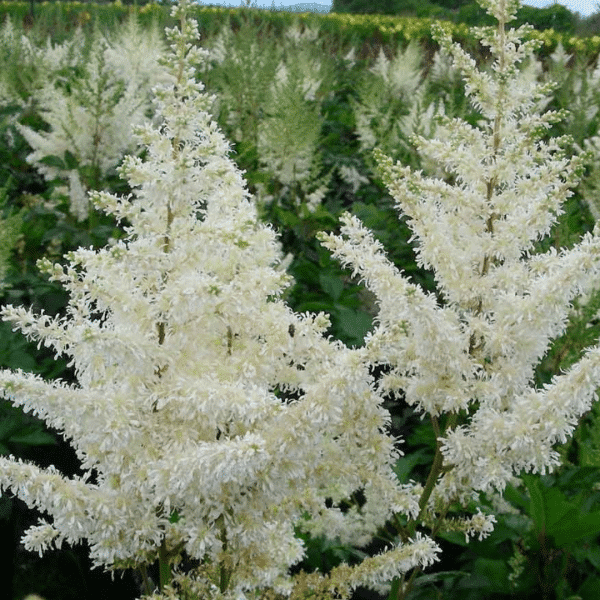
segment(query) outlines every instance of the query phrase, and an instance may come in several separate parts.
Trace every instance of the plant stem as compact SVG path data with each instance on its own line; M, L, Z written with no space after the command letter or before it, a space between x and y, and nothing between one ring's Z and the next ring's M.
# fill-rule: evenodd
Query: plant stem
M226 556L224 556L219 565L219 589L221 593L225 593L229 585L231 578L232 570L226 566ZM227 539L224 516L222 513L217 520L216 524L220 531L219 539L221 540L223 553L225 554L227 550Z
M145 564L141 564L138 570L142 578L142 585L144 594L149 595L153 594L153 590L151 586L151 581L148 575L147 568Z
M444 469L443 460L443 455L441 451L441 438L442 434L439 423L438 417L432 416L432 424L436 437L436 449L434 459L431 467L422 493L419 499L419 505L420 511L416 519L411 523L410 532L412 537L416 529L417 523L421 521L425 514L428 501L432 493L438 478ZM449 415L444 432L455 427L457 422L458 416L455 412Z
M166 546L166 542L163 538L159 551L159 591L163 591L164 587L170 584L172 576L171 568L169 562L169 554Z
M408 537L413 537L415 533L418 523L423 519L427 509L427 504L439 477L444 471L443 458L440 439L442 435L438 417L432 416L432 424L436 437L436 450L433 462L431 467L423 490L419 499L419 513L416 519L412 520L408 525ZM415 567L411 573L410 577L404 586L399 577L393 580L391 590L387 600L404 600L412 588L415 579L421 571L421 567ZM453 413L449 415L446 425L444 429L444 433L456 426L458 419L458 413ZM432 533L432 537L435 537L436 527Z

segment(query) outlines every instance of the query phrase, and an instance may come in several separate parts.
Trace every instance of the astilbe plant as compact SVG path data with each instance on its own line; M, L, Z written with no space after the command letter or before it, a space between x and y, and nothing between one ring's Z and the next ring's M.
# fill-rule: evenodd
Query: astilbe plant
M325 65L309 53L308 48L298 43L293 45L289 42L287 59L280 62L264 108L265 113L258 125L257 147L261 169L267 173L271 182L278 182L282 189L277 193L280 198L289 194L295 205L305 204L310 211L319 206L327 191L330 176L319 176L322 169L322 158L318 148L323 145L321 133L324 119L320 116L321 99L317 99L316 93L323 94L323 80L327 74Z
M274 39L247 19L247 15L243 17L239 29L234 33L230 21L225 24L213 43L207 67L211 67L209 72L205 73L206 80L214 85L220 92L213 108L219 120L229 134L230 139L241 146L257 144L259 116L264 109L264 100L270 96L269 89L274 79L280 59L281 51Z
M364 72L357 88L357 98L351 102L356 123L357 133L362 151L372 151L375 146L397 147L399 142L399 131L402 114L406 114L424 88L422 71L423 53L418 44L414 41L404 49L399 48L395 56L389 61L382 47L371 69Z
M333 63L319 39L319 30L307 27L303 30L296 22L286 30L279 39L244 19L239 29L233 34L231 24L224 27L212 45L210 57L214 64L207 76L220 90L214 109L220 123L229 133L231 139L238 143L239 161L253 176L252 184L259 204L291 205L295 212L300 205L313 212L320 206L330 187L332 169L326 172L323 163L323 104L325 99L331 97L336 84Z
M453 81L456 76L443 49L437 51L425 69L425 55L422 48L413 40L404 48L398 48L394 56L389 60L382 47L372 67L363 72L356 89L356 97L350 100L361 152L369 168L375 167L372 151L377 147L394 158L413 165L417 157L410 140L415 135L433 137L436 127L436 117L447 113L456 115L457 111L448 97L448 88L456 87Z
M444 119L438 129L438 139L415 139L421 154L445 167L444 179L434 179L395 163L380 151L375 154L382 177L412 231L418 264L434 272L438 295L427 294L386 259L383 248L355 217L346 215L340 235L322 235L323 242L344 264L349 265L378 299L377 324L362 349L365 363L379 368L378 391L405 402L430 421L437 440L434 460L420 496L418 518L411 522L396 521L401 538L425 525L433 533L451 530L482 536L493 529L493 516L477 513L462 521L449 518L452 504L466 506L481 493L501 492L509 480L523 472L546 473L560 463L554 445L567 441L580 417L590 409L600 382L600 346L591 347L567 370L539 388L534 383L535 368L567 325L573 299L598 287L600 272L600 236L588 233L571 249L536 251L537 243L550 232L580 173L582 160L566 158L561 138L544 141L542 137L562 115L554 112L540 113L539 106L551 87L521 76L519 66L532 49L533 43L523 41L528 29L509 29L504 25L514 17L518 2L484 0L480 2L498 21L498 27L477 29L483 45L488 47L493 60L489 69L483 70L437 26L437 38L463 73L469 98L482 117L475 127L459 119ZM403 598L410 585L399 580L394 583L392 597Z
M125 239L100 250L80 249L67 255L66 266L43 261L40 266L71 295L65 315L53 318L21 307L5 306L2 315L25 335L69 358L77 383L46 381L24 371L0 371L0 396L36 415L71 441L85 474L68 478L53 468L43 469L13 457L0 457L0 486L48 516L24 534L25 548L42 553L63 543L87 542L94 565L113 570L131 568L140 571L146 593L169 598L241 598L337 589L345 594L358 585L377 585L415 566L432 563L439 548L418 534L353 568L344 567L331 577L290 577L289 569L303 557L303 544L294 527L340 537L346 543L364 544L393 513L415 517L418 511L415 489L399 484L391 468L398 452L387 430L389 418L359 353L323 336L329 324L325 315L295 315L280 298L290 279L277 265L281 255L274 231L260 223L240 173L228 157L229 147L208 113L212 100L194 80L194 65L204 54L195 44L198 24L188 19L184 0L175 9L181 27L170 31L169 83L156 89L156 110L163 123L137 129L148 158L128 157L120 170L134 191L129 198L99 192L93 197L97 206L127 223ZM360 507L346 501L360 490L365 498ZM149 565L158 564L159 581L152 581Z
M80 222L88 218L90 207L86 191L99 189L122 160L124 155L136 149L132 130L145 121L151 108L150 97L151 87L162 80L163 70L159 62L164 45L156 27L145 34L133 15L124 27L124 35L111 40L95 30L90 47L85 52L80 37L56 47L37 48L36 53L37 64L54 75L46 78L33 92L35 107L48 126L48 131L38 131L22 124L19 129L33 150L26 159L49 181L58 180L67 184L57 189L69 197L69 210ZM71 48L77 41L79 46L78 62L74 65Z
M559 462L552 446L567 439L580 416L591 407L600 378L600 348L592 347L571 369L540 389L533 385L535 366L564 329L573 298L596 287L600 268L600 236L587 234L574 249L535 254L536 244L554 225L581 163L566 158L558 140L543 142L540 137L560 115L538 112L539 101L550 89L520 76L517 67L533 45L522 41L525 30L505 30L517 7L516 2L481 0L500 26L479 31L495 62L485 73L439 29L438 37L465 76L468 95L482 116L478 127L448 118L437 130L442 139L415 141L422 153L446 166L447 178L436 180L394 164L380 152L376 156L384 179L413 231L419 263L435 273L439 296L424 293L384 257L383 249L355 217L345 217L341 235L321 235L322 242L364 280L379 302L378 322L363 347L351 349L324 337L327 317L294 314L280 299L289 278L276 266L281 257L273 231L260 223L239 172L227 156L229 146L207 114L212 101L195 82L192 65L203 54L195 47L196 25L185 17L186 2L180 4L181 29L172 31L171 83L157 90L157 110L163 125L138 130L148 159L128 158L121 169L135 193L129 199L97 194L96 204L128 224L126 240L99 251L81 249L71 254L66 267L45 263L41 266L71 292L67 315L56 319L8 306L2 314L24 333L70 358L78 383L47 382L25 372L1 372L2 396L38 415L71 440L86 474L72 478L12 458L0 458L0 485L50 517L24 534L25 547L42 552L63 542L88 541L95 564L111 569L139 568L151 593L147 567L157 561L160 575L155 598L346 597L359 584L390 592L390 598L405 598L418 571L437 559L436 534L447 529L481 537L492 531L494 518L478 511L466 517L449 519L451 504L467 504L481 493L499 491L521 470L545 473ZM393 393L431 421L438 443L425 484L398 482L391 470L398 453L381 400ZM294 528L364 546L384 524L397 532L396 543L355 566L340 565L329 573L289 574L304 552Z

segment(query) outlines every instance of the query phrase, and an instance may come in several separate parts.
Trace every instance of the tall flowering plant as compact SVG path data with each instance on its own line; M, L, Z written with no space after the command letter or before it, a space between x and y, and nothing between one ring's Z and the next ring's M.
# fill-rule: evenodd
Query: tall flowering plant
M87 189L98 190L113 172L125 154L134 150L135 144L132 134L134 127L144 122L150 111L150 87L162 79L161 55L164 49L161 34L157 27L143 31L135 16L131 16L124 26L124 33L110 40L95 31L90 48L86 50L84 39L80 33L72 42L51 46L49 39L46 47L38 48L29 46L33 62L43 74L32 90L32 102L50 130L41 132L19 123L19 130L33 150L26 159L37 168L47 181L68 182L68 186L57 186L56 193L68 196L70 212L80 221L88 219L90 207Z
M534 370L557 336L564 332L573 299L600 285L600 238L597 231L585 235L575 248L538 252L536 243L549 233L578 178L582 161L568 158L563 149L565 139L544 140L542 136L563 115L539 110L551 87L521 76L519 65L531 51L535 42L523 41L528 28L506 29L519 4L513 0L481 0L481 4L498 20L498 28L479 28L478 35L493 57L490 69L483 70L437 26L436 35L441 45L453 56L454 64L463 74L468 96L482 117L476 126L459 119L442 119L435 139L415 139L419 152L445 169L443 178L434 179L395 163L378 150L375 155L382 178L411 229L418 263L435 274L438 295L429 294L414 284L385 257L383 248L355 217L346 214L340 235L322 235L322 242L363 281L379 301L378 322L362 349L364 361L384 372L377 384L378 393L395 395L431 421L437 441L434 459L419 497L419 515L414 521L397 525L398 535L410 534L423 525L432 531L455 530L484 535L493 528L493 517L478 513L461 522L447 517L452 503L466 505L481 492L501 492L509 480L523 471L543 474L560 463L554 445L567 440L581 415L589 410L600 381L600 346L590 347L576 364L541 388L534 385ZM395 580L392 597L403 598L409 586L406 581Z
M128 156L120 169L134 191L128 198L98 192L93 198L97 206L126 224L126 238L98 251L81 248L67 255L65 265L42 261L40 267L71 294L66 314L54 318L19 307L5 306L2 316L25 334L69 358L77 382L43 381L32 373L0 371L0 395L40 417L72 442L85 474L71 478L11 457L0 457L0 485L48 516L24 534L25 548L42 553L63 543L88 542L94 565L112 569L134 568L140 571L146 591L163 597L226 598L292 593L324 582L293 580L288 570L303 557L303 544L294 527L341 537L346 542L365 543L394 512L415 517L418 509L414 488L398 483L392 469L397 453L394 440L387 434L388 417L360 354L322 336L330 323L324 315L295 315L280 298L290 279L278 266L281 257L274 231L260 223L240 173L228 157L229 147L208 113L212 100L194 78L194 66L204 55L195 44L198 25L187 17L187 1L183 0L175 10L181 27L170 31L169 82L155 89L160 126L142 126L137 133L147 157ZM344 588L384 581L414 566L428 564L436 557L437 545L416 534L382 556L366 560L359 570L344 571ZM365 502L348 508L347 499L361 489ZM158 564L158 580L152 581L150 565Z
M413 231L419 263L435 272L439 295L426 294L386 259L381 246L356 218L346 216L340 235L321 235L322 242L341 260L352 267L379 300L378 322L362 348L351 349L324 337L327 317L294 314L281 299L289 279L278 265L281 258L274 231L260 223L241 176L228 157L229 147L208 114L211 100L195 81L193 65L202 58L195 23L186 17L187 1L175 8L181 28L170 31L169 82L155 90L161 125L137 130L147 158L127 157L121 170L134 192L130 198L96 193L95 204L126 223L127 238L99 251L80 249L68 255L66 267L45 262L40 266L71 293L67 313L57 319L9 305L2 314L25 334L70 357L77 383L47 382L23 372L0 371L1 396L34 413L72 440L85 474L74 478L11 458L0 458L0 484L49 517L25 533L25 547L42 552L60 543L88 541L95 564L110 569L137 568L154 598L347 597L359 584L389 592L391 599L405 598L417 572L437 559L436 533L449 529L483 537L493 529L493 516L479 512L457 520L447 517L452 503L467 503L481 492L501 491L509 479L523 470L545 473L559 462L552 445L567 439L580 415L589 408L600 380L600 347L593 347L569 370L541 389L533 386L534 367L565 327L572 299L596 286L600 267L600 235L586 235L574 249L536 253L536 244L554 225L581 163L566 158L559 140L543 141L540 136L561 115L539 111L548 88L520 76L518 66L533 46L522 40L526 30L505 30L518 5L513 0L481 0L500 25L478 31L494 60L491 71L483 71L438 28L437 36L464 75L469 96L482 115L477 128L457 119L441 122L436 140L417 139L421 153L445 167L447 177L433 180L375 153L383 177ZM399 455L382 402L393 393L430 420L438 441L434 459L425 482L398 482L392 468ZM364 545L384 526L398 535L384 551L354 566L340 565L327 574L289 574L304 554L297 529L340 539L342 543ZM159 581L151 581L147 566L158 563Z

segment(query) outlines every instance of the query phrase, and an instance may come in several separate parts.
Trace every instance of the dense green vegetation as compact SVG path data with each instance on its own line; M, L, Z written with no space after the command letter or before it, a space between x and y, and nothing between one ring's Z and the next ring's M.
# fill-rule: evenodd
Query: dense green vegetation
M472 25L490 24L492 20L478 4L472 0L378 0L374 1L366 0L333 0L331 12L349 13L399 15L437 18ZM542 8L537 8L526 5L520 6L515 24L529 23L539 30L552 29L559 32L581 35L590 35L598 33L596 14L584 19L559 4L555 4Z
M398 224L389 195L375 174L371 152L376 145L403 163L435 174L435 165L425 164L415 152L411 135L434 135L436 114L454 115L476 124L478 115L465 98L461 81L444 56L414 33L390 36L374 35L370 24L337 26L288 14L262 21L257 10L212 10L200 14L204 44L211 51L205 70L197 75L216 96L213 115L227 136L264 217L279 233L295 283L287 299L296 311L327 311L333 322L330 334L348 345L360 345L378 310L363 287L336 263L315 239L316 232L336 230L340 213L348 209L361 218L385 246L391 259L416 281L431 289L432 275L416 266L406 226ZM95 29L104 31L115 49L127 9L113 6L35 6L35 23L27 21L28 5L5 7L13 21L4 20L0 41L0 58L5 68L0 75L0 199L4 270L0 302L32 305L54 316L64 310L66 295L37 271L36 260L45 256L57 260L77 246L98 247L123 234L115 222L94 211L79 219L72 209L68 175L75 172L88 189L128 192L113 166L104 170L70 150L31 159L32 148L22 127L50 134L51 127L40 90L52 88L47 79L52 75L66 98L74 98L89 75L86 67L97 48L91 41ZM600 516L600 414L595 409L582 421L572 442L561 449L566 465L554 475L522 477L507 490L495 533L485 541L465 543L462 535L447 535L441 572L413 593L415 599L595 599L600 585ZM532 57L522 76L557 82L548 106L572 111L551 134L571 134L577 147L591 150L586 171L549 243L558 248L571 245L594 226L597 215L600 81L596 63L589 56L571 57L556 43L539 58ZM0 504L3 546L13 560L2 586L7 598L19 600L32 591L49 600L133 598L137 592L135 580L115 580L89 569L85 548L66 548L42 560L18 547L19 534L36 519L21 504L5 497ZM2 403L0 410L0 450L75 474L78 466L70 448L38 421ZM600 298L594 297L574 308L568 333L559 340L536 374L540 385L569 364L575 353L598 337ZM423 467L432 457L436 440L412 410L390 398L394 430L406 437L405 455L395 466L401 480L424 478ZM0 359L2 366L33 371L49 378L72 378L70 367L0 324ZM332 540L305 539L309 552L302 568L325 570L362 552L375 553L387 535L383 530L380 542L363 549L344 547ZM459 15L461 22L476 23L481 18L467 3L445 2L418 16ZM579 24L557 6L547 13L534 13L557 30L572 34ZM152 5L139 11L144 26L169 22L160 6ZM66 49L64 61L56 50L54 63L43 62L47 33ZM334 1L335 12L359 12L359 3ZM400 3L390 1L374 13L399 14ZM80 46L68 48L80 25L86 39ZM496 507L500 499L482 497L473 503ZM23 25L30 29L27 43L22 40ZM533 18L523 7L520 19Z

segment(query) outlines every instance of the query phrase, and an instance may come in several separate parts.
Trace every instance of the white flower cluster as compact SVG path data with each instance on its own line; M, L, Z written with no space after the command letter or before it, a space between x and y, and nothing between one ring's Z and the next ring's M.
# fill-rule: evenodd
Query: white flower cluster
M48 382L24 372L0 371L0 396L37 415L72 441L86 475L75 479L12 458L0 457L0 484L49 517L24 535L27 548L41 552L65 542L88 541L94 563L112 569L141 568L158 560L161 577L155 598L197 597L226 599L321 592L347 597L360 584L382 591L392 580L397 599L409 592L403 574L433 564L441 549L417 528L432 524L483 538L493 530L494 517L479 512L464 519L445 519L451 502L467 503L480 491L499 491L521 470L545 473L559 461L552 445L567 439L580 416L589 409L600 383L600 347L591 348L572 368L541 389L534 386L534 368L566 325L572 299L599 286L600 235L586 235L574 249L536 253L536 242L549 233L573 187L581 161L566 159L559 140L544 141L540 137L561 115L540 112L548 89L517 69L534 45L522 40L525 30L504 30L518 6L513 0L481 0L500 26L479 31L495 62L484 72L438 28L438 39L464 76L471 101L482 116L477 128L457 119L442 119L438 139L414 139L425 158L442 166L449 177L435 179L395 164L380 151L374 153L384 180L412 230L419 264L434 271L439 293L437 297L416 286L385 257L383 248L355 217L345 216L340 235L321 235L322 243L362 278L379 303L378 321L362 348L350 349L323 336L330 322L324 315L295 315L281 299L289 280L274 232L260 222L241 175L228 156L229 146L208 113L214 101L195 80L196 66L206 55L197 46L197 24L187 18L188 0L182 0L174 10L181 28L168 31L171 51L165 83L155 89L159 125L140 126L136 133L147 158L128 156L120 169L134 192L129 198L95 193L96 205L126 224L126 238L98 251L80 249L70 254L65 267L44 261L40 266L71 294L66 314L55 318L16 307L3 308L3 317L28 336L70 358L78 383ZM430 419L437 436L437 451L426 484L398 482L392 468L399 455L382 399L392 392ZM400 543L356 566L340 565L329 574L288 574L305 552L295 528L362 546L385 524L397 527ZM200 564L185 573L186 555ZM358 174L347 171L346 178L360 185ZM346 502L360 490L361 502ZM376 382L371 374L376 366L382 374Z
M200 570L189 575L209 596L235 598L264 587L289 594L294 585L288 569L303 557L303 546L293 527L303 524L308 531L332 531L350 542L366 542L394 511L413 519L419 511L413 487L400 485L391 469L398 453L387 431L389 418L360 354L322 336L330 323L324 315L295 315L279 298L290 280L277 264L283 259L273 231L260 222L241 175L228 156L229 146L208 113L211 101L193 75L204 54L196 45L197 23L186 18L187 1L174 9L181 18L181 28L170 31L169 82L156 89L156 112L163 120L158 127L147 125L136 130L147 157L128 156L120 170L135 191L130 198L98 192L93 198L98 206L126 223L127 238L99 251L82 248L69 254L66 267L43 261L40 267L71 294L65 316L52 317L9 305L2 316L29 337L70 358L78 383L48 382L25 372L0 371L0 396L37 415L72 441L86 476L69 479L57 472L10 458L0 457L0 485L49 517L27 532L24 541L28 549L41 552L65 542L88 541L94 563L108 568L141 567L159 560L162 589L168 592L171 572L185 555L202 563ZM416 539L403 545L399 563L380 558L353 574L353 584L382 582L380 578L435 560L437 544ZM346 511L344 502L360 489L366 502Z
M430 89L432 84L450 83L456 76L456 72L448 64L448 58L442 48L433 57L430 72L426 78L424 69L425 55L417 43L412 42L403 49L399 48L394 56L388 59L382 48L372 67L360 77L356 91L356 98L351 98L350 102L356 123L356 129L361 149L368 163L372 162L371 152L376 146L396 156L403 150L410 149L410 137L417 134L432 138L436 130L435 117L444 113L446 98L438 93L433 101Z
M444 140L415 138L419 152L445 169L445 179L435 179L394 163L380 151L375 154L384 180L413 233L418 264L434 272L440 297L425 293L385 258L382 247L355 217L345 216L341 235L322 235L322 242L363 281L379 300L378 324L365 342L364 355L369 364L386 366L379 384L379 391L396 394L422 413L430 415L438 437L437 458L420 502L422 518L433 523L450 501L466 502L478 491L502 490L511 477L523 470L544 473L559 463L553 444L566 441L581 415L589 409L600 383L600 347L591 348L571 369L540 389L534 387L534 369L555 338L563 333L573 298L600 285L600 236L587 234L575 248L536 254L536 242L548 234L577 180L581 160L565 158L560 139L545 141L540 136L562 115L538 110L549 88L522 74L517 66L531 53L533 42L523 42L525 28L505 30L504 24L514 16L516 2L485 0L482 4L499 19L500 27L479 29L483 45L488 46L494 61L489 71L479 70L474 61L438 27L437 38L464 75L470 100L482 116L477 128L459 119L444 119L438 127ZM472 522L472 533L488 534L491 522Z
M105 176L113 171L123 158L124 154L135 150L134 129L145 121L151 108L150 91L152 86L164 79L164 72L159 60L164 51L164 44L156 27L144 32L133 15L117 38L110 40L98 33L94 35L91 48L85 49L82 35L62 44L38 48L29 45L35 65L46 74L31 91L33 104L49 127L49 131L38 131L20 124L19 129L34 151L26 158L49 180L59 178L65 180L64 193L70 198L70 211L79 220L84 220L90 211L86 190L97 188Z

